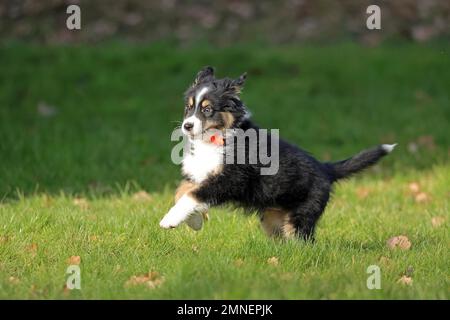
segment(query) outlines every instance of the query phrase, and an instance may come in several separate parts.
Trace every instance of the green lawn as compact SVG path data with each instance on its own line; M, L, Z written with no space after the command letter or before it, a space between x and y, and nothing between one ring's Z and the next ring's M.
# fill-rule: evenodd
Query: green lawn
M332 298L448 299L450 295L449 215L450 153L450 47L444 43L423 47L406 44L367 48L350 45L266 48L254 45L218 49L205 46L181 49L167 44L159 44L148 47L112 44L95 47L39 47L17 44L0 46L0 270L0 298L218 298ZM169 231L160 229L158 222L171 206L174 189L180 178L179 168L170 161L170 133L182 116L182 95L200 67L207 64L215 65L218 76L237 76L246 70L250 74L242 97L261 126L280 129L281 136L305 148L322 160L338 160L378 143L399 143L398 148L379 165L354 179L339 184L318 228L315 245L294 241L282 242L267 239L261 230L257 218L228 207L211 209L210 220L198 234L185 226ZM81 290L63 290L70 256L81 256ZM367 268L370 264L381 267L381 290L367 290ZM152 289L147 283L126 285L133 276L143 275L151 270L159 273L160 284ZM390 249L386 244L388 238L406 235L412 244L410 250ZM397 282L404 274L412 278L411 286ZM135 193L143 190L150 196L136 197ZM417 182L420 190L412 191L410 185Z

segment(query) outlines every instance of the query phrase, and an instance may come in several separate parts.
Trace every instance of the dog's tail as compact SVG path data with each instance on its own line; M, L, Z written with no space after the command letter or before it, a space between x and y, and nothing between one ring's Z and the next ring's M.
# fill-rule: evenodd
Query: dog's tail
M356 155L348 159L332 163L324 163L329 173L330 177L332 181L336 181L340 179L346 178L374 164L380 160L384 156L392 152L397 144L383 144L376 147L366 150L362 151Z

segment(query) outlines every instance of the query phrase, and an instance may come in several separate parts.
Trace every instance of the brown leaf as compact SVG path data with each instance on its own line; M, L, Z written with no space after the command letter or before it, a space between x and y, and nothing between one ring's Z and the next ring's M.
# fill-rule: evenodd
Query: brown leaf
M125 284L125 287L130 287L134 286L143 285L147 287L152 289L157 287L161 285L165 280L165 278L155 271L151 271L147 274L146 274L138 276L133 276L128 279Z
M71 291L73 291L69 289L66 284L63 286L63 295L65 296L69 296Z
M20 283L20 279L16 278L18 277L10 276L8 279L9 283L13 284L14 285L18 284Z
M79 265L81 263L81 259L80 256L71 256L71 257L67 259L67 264L72 265Z
M413 279L412 278L405 275L404 275L396 282L404 285L412 285L413 281Z
M370 193L372 191L368 188L363 187L359 187L358 189L357 187L356 193L358 197L358 198L362 199L366 198Z
M408 187L410 191L414 194L416 194L420 192L420 186L418 182L412 182L410 183L409 183Z
M133 200L143 202L147 202L152 200L152 196L148 193L147 192L142 190L142 191L137 192L132 196Z
M396 236L391 238L387 241L387 245L390 249L394 249L398 248L404 250L409 250L411 246L411 243L407 237L403 235L399 235L401 236Z
M240 259L236 259L234 262L234 264L236 267L240 267L244 265L244 260L243 260L239 258Z
M89 204L87 200L84 198L76 198L73 200L73 204L77 206L83 210L87 210L89 208Z
M386 265L390 264L391 260L387 257L383 256L379 258L380 263L381 263L385 265Z
M446 221L445 217L440 216L436 216L431 219L431 222L432 226L436 228L441 226L443 223L444 225L445 219Z
M415 201L418 203L424 203L429 201L430 200L430 196L427 193L423 192L419 192L419 193L415 195Z
M36 243L33 243L27 247L27 249L31 254L33 257L37 254L38 246Z
M279 276L280 280L285 281L291 281L294 277L294 275L295 274L287 272L289 273L283 273Z
M55 116L57 113L57 109L54 107L50 105L49 105L45 102L39 102L37 107L37 111L40 116L48 118L51 117Z
M267 263L271 265L276 266L279 264L279 261L277 257L272 257L268 259L267 262Z
M417 153L419 148L417 144L418 143L412 142L408 143L408 144L407 148L409 152L415 154L413 153Z
M90 237L89 235L89 240L93 242L100 240L99 239L97 235L91 235Z

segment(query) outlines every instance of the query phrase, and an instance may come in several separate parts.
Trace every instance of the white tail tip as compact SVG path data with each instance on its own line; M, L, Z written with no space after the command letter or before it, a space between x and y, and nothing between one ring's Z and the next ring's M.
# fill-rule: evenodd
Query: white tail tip
M397 143L393 144L382 144L382 146L380 147L384 148L382 149L388 153L391 153L397 145Z

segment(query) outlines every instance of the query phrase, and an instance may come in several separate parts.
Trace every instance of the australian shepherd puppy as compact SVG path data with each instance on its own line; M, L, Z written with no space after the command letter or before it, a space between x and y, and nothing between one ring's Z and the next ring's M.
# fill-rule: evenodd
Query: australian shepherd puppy
M236 79L225 78L216 80L213 68L205 67L197 75L194 82L186 92L184 118L182 125L182 133L188 137L188 145L182 159L182 173L184 177L175 195L175 204L159 223L162 228L174 228L184 222L197 231L201 227L209 207L228 203L232 203L258 213L264 230L270 236L286 238L297 237L307 240L313 240L315 227L329 200L333 183L371 166L394 149L395 145L384 144L364 151L348 159L331 163L322 163L303 150L283 140L278 140L275 148L270 133L263 132L251 121L249 112L240 97L240 93L246 78L245 74ZM278 153L277 171L272 174L261 174L261 170L268 165L260 160L248 161L259 148L248 148L251 143L259 143L263 136L268 145L268 153ZM255 141L244 142L245 161L225 161L230 145L235 152L239 148L239 144L229 144L237 130L244 133L250 130L257 132ZM232 160L236 160L236 153L233 153Z

